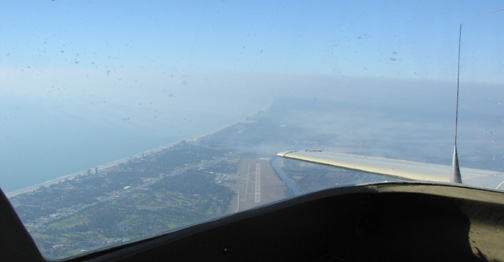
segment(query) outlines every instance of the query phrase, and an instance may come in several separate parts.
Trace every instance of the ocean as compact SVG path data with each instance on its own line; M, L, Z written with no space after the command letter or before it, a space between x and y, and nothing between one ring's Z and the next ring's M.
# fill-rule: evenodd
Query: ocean
M100 95L105 92L95 92L89 95L81 94L70 94L64 90L52 91L45 94L36 93L2 93L0 99L0 186L5 193L21 189L63 176L85 170L184 139L195 137L234 123L265 109L273 99L266 94L234 89L198 89L189 87L173 89L142 89L137 95L116 90L110 94Z

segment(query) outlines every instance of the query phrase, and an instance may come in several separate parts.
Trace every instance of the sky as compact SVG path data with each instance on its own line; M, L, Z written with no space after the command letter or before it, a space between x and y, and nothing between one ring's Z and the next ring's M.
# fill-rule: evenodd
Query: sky
M67 69L111 71L124 69L167 70L172 74L183 72L217 72L319 74L413 78L450 79L456 72L458 29L460 23L465 25L463 52L464 63L477 63L477 59L468 58L476 55L482 59L495 55L494 48L479 51L477 43L491 38L493 42L504 17L503 12L477 16L484 13L503 8L501 1L150 1L146 4L135 1L46 1L2 1L0 11L0 69ZM481 73L476 77L488 79L498 72L487 67L488 75Z
M418 104L420 109L430 103L449 100L448 108L455 107L451 91L432 92L443 96L420 101L416 95L424 88L446 86L452 90L456 81L459 27L462 23L461 68L462 110L476 110L484 103L492 113L502 110L504 74L504 14L502 1L184 1L108 1L52 0L14 1L0 0L0 158L0 187L12 189L17 187L10 183L12 175L29 177L29 181L43 182L63 161L69 166L54 173L57 177L130 155L177 140L201 134L246 117L266 107L274 95L284 94L317 98L339 97L351 101L364 100L364 104L387 103ZM47 168L38 177L28 176L33 170L18 171L26 166L25 159L31 159L34 169ZM474 88L479 83L487 83L485 88ZM398 80L393 87L386 79ZM360 80L358 87L351 81ZM81 165L70 165L77 160Z

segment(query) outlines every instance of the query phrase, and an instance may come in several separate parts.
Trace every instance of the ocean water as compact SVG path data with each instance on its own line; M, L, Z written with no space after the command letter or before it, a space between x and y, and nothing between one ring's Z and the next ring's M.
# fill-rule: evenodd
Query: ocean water
M0 186L4 192L10 192L110 162L184 139L201 135L246 118L267 107L271 102L271 97L263 93L250 91L242 88L225 86L217 88L205 88L213 83L205 85L178 84L176 88L167 88L153 85L146 87L107 89L101 90L97 87L74 88L70 90L52 85L30 92L23 90L0 93Z

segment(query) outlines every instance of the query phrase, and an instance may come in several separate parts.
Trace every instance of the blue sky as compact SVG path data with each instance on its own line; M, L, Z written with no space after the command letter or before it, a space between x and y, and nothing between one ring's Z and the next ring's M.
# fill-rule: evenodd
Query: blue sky
M0 128L0 143L0 186L9 190L21 187L21 183L15 186L12 177L25 178L24 186L81 170L185 138L196 136L251 115L268 104L268 93L318 98L337 98L348 102L365 101L368 105L389 103L418 104L417 108L429 109L435 103L445 105L446 113L451 115L457 69L458 27L463 24L461 79L461 113L487 104L489 113L502 112L502 85L481 88L473 82L504 83L504 11L478 16L483 13L504 8L502 1L132 1L55 0L0 1ZM490 128L495 135L502 124L493 122L488 126L479 126L466 137L471 141L480 132L486 140ZM62 160L69 166L56 171ZM492 150L501 151L502 145L497 143ZM357 88L354 79L359 79L362 89ZM136 141L130 145L123 141Z
M477 17L482 13L503 8L502 1L147 1L47 1L1 1L0 6L0 69L68 69L105 71L126 69L167 70L172 73L189 72L215 72L319 74L342 76L366 76L432 79L451 79L456 72L458 25L464 23L463 64L478 64L478 75L472 70L464 75L488 80L499 73L497 64L487 64L502 43L502 36L495 36L503 22L504 12ZM481 48L482 41L491 42L492 48Z

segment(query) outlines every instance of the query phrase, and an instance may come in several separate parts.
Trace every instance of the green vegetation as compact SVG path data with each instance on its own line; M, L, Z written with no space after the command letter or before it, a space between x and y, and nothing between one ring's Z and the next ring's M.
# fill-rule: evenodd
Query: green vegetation
M50 257L62 257L79 254L84 250L89 250L101 247L150 237L209 219L221 215L231 199L233 194L229 188L215 184L209 176L196 172L190 172L177 176L165 177L148 190L137 190L112 200L98 203L74 214L49 223L35 231L34 235L38 246L42 249L44 254Z
M18 214L44 255L53 258L61 258L131 241L150 237L221 216L235 211L238 204L236 189L243 185L243 179L238 181L238 174L246 174L248 166L242 166L240 159L271 158L281 151L316 147L327 143L331 139L327 134L314 132L312 125L301 120L292 122L298 118L293 116L313 110L323 110L332 105L310 101L280 101L269 109L254 116L245 121L193 141L183 141L161 151L153 152L117 165L79 176L15 196L10 199ZM296 181L304 193L343 183L355 182L356 178L347 172L328 171L298 164L286 166L286 172ZM290 192L270 169L263 169L261 178L264 185L260 203L253 202L253 206L280 199ZM241 205L240 210L246 209L247 205ZM244 193L244 187L239 191Z
M53 258L61 258L104 247L150 237L223 215L234 194L229 188L215 182L216 173L235 173L237 160L231 155L221 150L202 146L195 143L182 142L170 148L105 169L101 170L96 174L81 175L49 186L43 186L34 191L18 195L11 199L19 215L44 255Z

